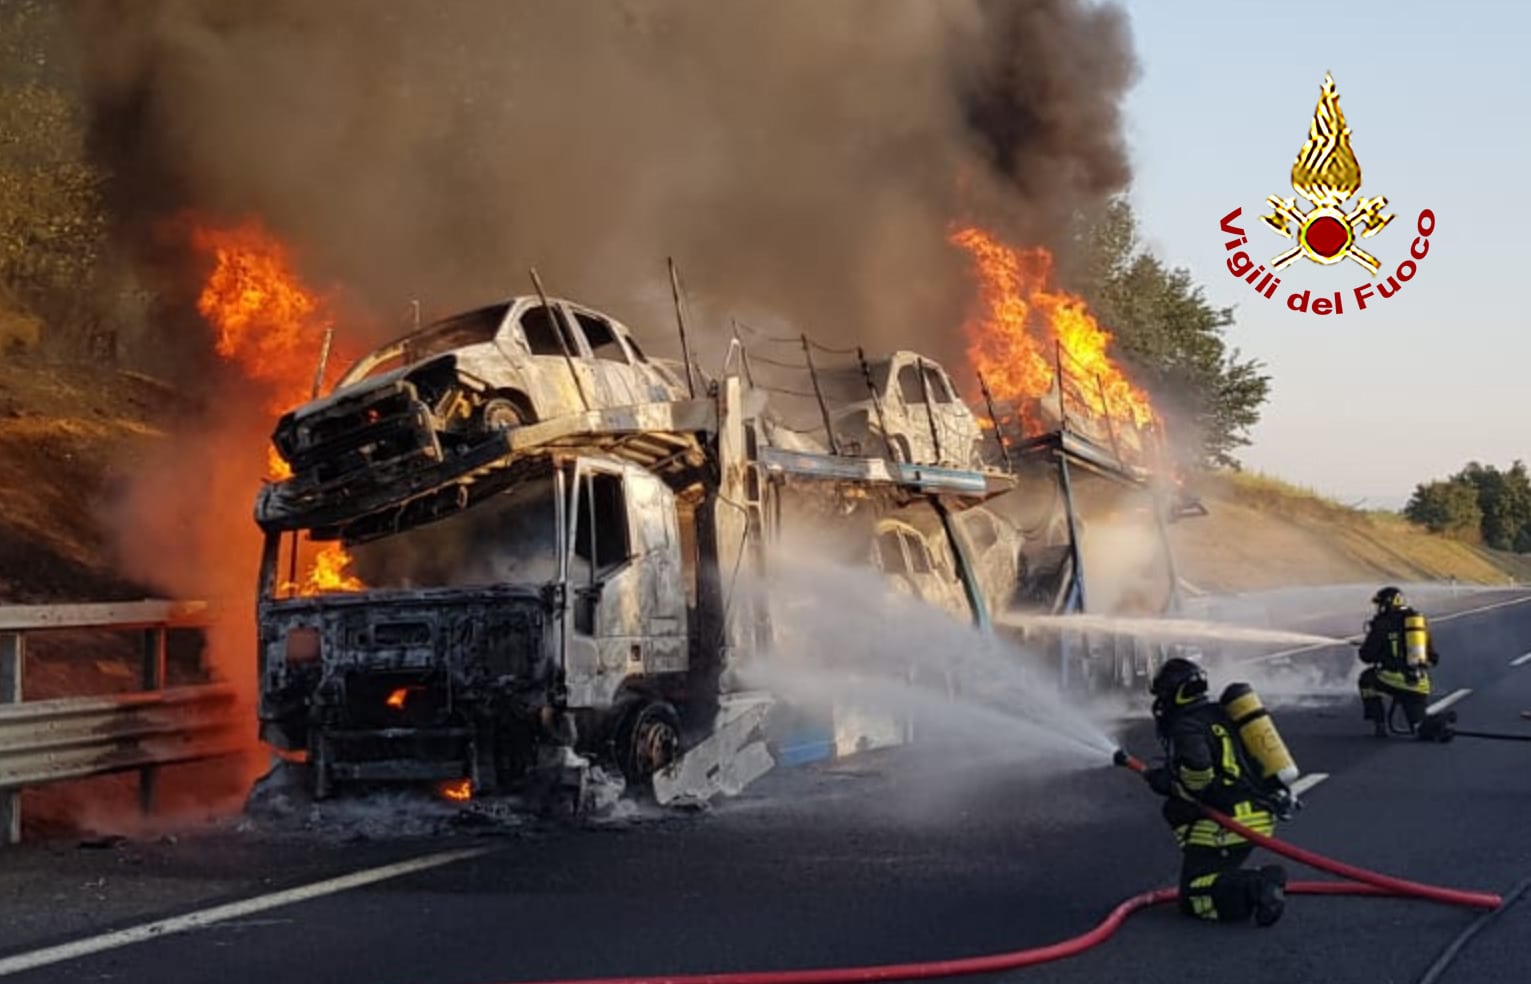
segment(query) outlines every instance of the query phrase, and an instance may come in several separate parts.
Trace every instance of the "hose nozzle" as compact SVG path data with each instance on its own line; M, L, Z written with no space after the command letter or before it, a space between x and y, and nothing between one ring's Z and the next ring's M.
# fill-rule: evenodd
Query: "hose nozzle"
M1112 760L1114 765L1128 768L1139 773L1145 772L1147 767L1145 763L1119 748L1114 752Z

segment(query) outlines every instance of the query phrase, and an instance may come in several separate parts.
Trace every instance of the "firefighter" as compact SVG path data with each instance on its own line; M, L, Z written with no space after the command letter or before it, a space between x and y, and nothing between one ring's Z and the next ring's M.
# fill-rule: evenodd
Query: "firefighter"
M1371 599L1376 611L1367 625L1367 632L1358 654L1360 661L1369 665L1360 675L1358 683L1365 719L1373 722L1375 736L1387 737L1390 730L1383 698L1391 696L1404 710L1411 734L1425 718L1431 685L1428 669L1437 665L1439 660L1425 617L1409 605L1399 588L1388 586L1380 589Z
M1207 697L1207 675L1197 663L1178 657L1167 660L1151 683L1156 731L1165 750L1166 764L1143 773L1152 790L1167 799L1162 811L1183 854L1178 893L1181 912L1190 917L1230 923L1247 923L1252 916L1257 925L1270 926L1279 919L1284 909L1286 872L1280 865L1267 865L1256 870L1241 869L1255 845L1203 815L1197 804L1206 804L1260 833L1271 834L1277 815L1290 816L1290 798L1282 784L1265 782L1223 706Z

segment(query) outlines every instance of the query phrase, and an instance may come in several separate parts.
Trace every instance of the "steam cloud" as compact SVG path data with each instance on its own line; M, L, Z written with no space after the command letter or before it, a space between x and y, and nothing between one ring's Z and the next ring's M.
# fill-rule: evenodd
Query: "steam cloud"
M109 191L121 238L158 282L185 283L186 271L149 245L165 217L187 207L226 217L255 213L301 250L309 279L344 284L392 334L413 296L436 314L528 289L525 267L536 263L554 292L582 299L631 323L657 349L669 333L663 257L678 258L702 322L717 326L725 315L781 320L827 341L914 347L955 362L969 285L944 235L951 220L974 219L1018 241L1060 247L1070 219L1124 188L1129 177L1119 105L1135 71L1124 15L1116 8L1072 0L622 0L571 4L538 0L263 0L85 0L72 9L93 119L91 149L114 177ZM169 319L162 345L206 345L205 336Z

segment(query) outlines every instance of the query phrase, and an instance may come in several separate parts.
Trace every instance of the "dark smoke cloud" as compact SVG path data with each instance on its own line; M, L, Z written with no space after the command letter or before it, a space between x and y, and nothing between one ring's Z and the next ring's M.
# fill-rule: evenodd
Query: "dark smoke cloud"
M343 284L394 329L411 296L437 314L529 288L525 268L536 263L552 290L610 310L656 344L670 334L663 258L677 257L705 325L730 315L789 323L828 340L915 347L954 361L968 291L961 258L944 240L950 221L973 218L1015 240L1061 247L1070 217L1124 188L1129 177L1119 107L1135 70L1123 13L1075 0L604 0L324 0L83 0L72 7L92 114L92 151L115 177L109 191L122 241L163 284L186 281L152 234L164 217L186 207L229 216L256 214L297 245L314 280ZM172 344L206 345L205 337L183 328Z

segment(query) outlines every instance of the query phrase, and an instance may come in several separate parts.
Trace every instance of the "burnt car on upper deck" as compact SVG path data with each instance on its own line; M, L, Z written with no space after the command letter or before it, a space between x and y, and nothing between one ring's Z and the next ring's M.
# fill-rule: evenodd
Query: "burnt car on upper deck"
M368 353L346 372L332 393L283 415L274 431L273 444L292 471L286 492L296 500L348 489L386 485L421 467L447 467L480 451L492 455L504 448L496 436L520 426L584 411L684 399L687 391L681 364L649 359L621 321L565 299L520 296L436 321Z
M900 350L866 365L821 371L819 375L840 450L849 455L890 456L903 463L933 465L964 469L985 468L979 422L959 395L944 367L916 352Z

